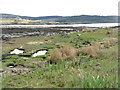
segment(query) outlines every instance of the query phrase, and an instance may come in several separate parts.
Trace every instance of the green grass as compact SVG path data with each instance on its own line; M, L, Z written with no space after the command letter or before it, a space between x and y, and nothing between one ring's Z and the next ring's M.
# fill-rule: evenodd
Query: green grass
M9 64L13 64L17 65L28 64L27 68L32 68L35 70L28 73L27 74L14 76L14 77L9 75L3 78L3 87L8 88L71 88L118 88L118 60L118 46L117 44L113 46L110 48L106 48L102 49L97 58L91 57L88 55L81 55L81 54L72 60L54 63L47 62L40 67L39 67L35 64L33 64L33 62L37 62L37 64L40 64L39 60L40 61L46 61L45 60L51 53L54 49L58 49L61 46L71 46L76 48L80 48L84 46L83 43L88 42L90 43L95 42L103 41L103 39L109 37L113 37L117 38L117 35L106 35L106 32L111 29L101 29L103 30L98 30L94 32L88 32L84 33L80 32L75 32L68 35L67 34L57 35L42 37L36 37L16 38L12 39L13 44L11 45L10 43L4 42L3 53L8 53L11 49L15 48L19 48L21 45L25 49L25 53L21 55L29 55L36 51L37 50L43 49L47 49L48 51L47 55L39 56L34 58L30 57L27 59L22 59L17 55L10 56L6 57L3 63L3 68L6 69L10 69L6 67ZM44 43L42 44L38 44L30 45L26 43L30 42L35 42L33 41L42 42ZM77 36L77 34L81 34L81 36ZM82 61L86 60L88 61L82 62Z
M66 88L70 87L83 88L117 88L118 83L117 72L115 75L114 71L110 73L106 73L99 74L96 72L93 72L90 67L88 67L89 71L82 69L82 65L75 65L75 63L73 62L60 62L56 64L46 64L45 69L42 69L38 68L34 71L28 74L24 75L19 75L14 77L8 78L10 77L6 77L4 87L10 87L14 88L18 87L18 88L22 87L23 88L28 87L33 88L47 88L51 87L58 88L62 87ZM104 67L99 73L100 73L104 70L105 72ZM91 60L91 62L94 63L94 60ZM97 74L92 74L95 73ZM89 65L88 63L87 65ZM95 64L91 64L93 65Z
M89 75L85 75L85 77L80 86L79 87L79 88L83 87L81 88L118 88L118 79L116 75L110 76L105 76L107 77L103 76L96 75L98 76L92 76L91 78L91 75L87 76Z

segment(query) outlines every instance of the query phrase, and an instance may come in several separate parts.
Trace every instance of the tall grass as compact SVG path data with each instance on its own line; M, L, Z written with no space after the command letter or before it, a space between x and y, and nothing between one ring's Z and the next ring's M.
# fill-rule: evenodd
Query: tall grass
M51 53L51 56L47 58L48 61L57 62L57 61L70 60L74 60L76 57L77 56L79 55L80 50L69 46L64 46L59 49L55 50Z
M63 61L64 60L64 56L63 58L62 54L60 50L55 50L50 54L52 55L48 57L47 60L50 61L54 62L59 61Z
M47 60L54 62L66 60L74 60L78 55L79 57L79 54L85 55L89 55L94 58L98 58L100 54L105 53L100 51L102 50L102 49L111 47L111 46L115 45L118 41L118 39L116 38L105 38L102 44L101 44L98 42L93 42L91 46L81 47L83 48L77 49L73 47L67 46L62 46L60 49L53 51L50 57L48 57L49 59Z
M92 32L94 31L88 28L86 28L81 31L83 32Z
M105 38L103 42L104 43L104 47L107 48L108 48L114 45L118 42L118 39L116 38Z
M108 35L113 35L118 33L118 31L116 30L109 30L105 33Z
M94 76L90 76L86 74L85 73L83 81L77 86L80 88L118 88L118 79L116 75L108 76L98 76L100 75Z
M68 46L65 46L61 47L60 51L61 51L63 56L65 56L65 59L72 59L78 55L78 50L72 47Z
M101 48L101 44L98 42L94 42L90 45L92 46L82 47L81 50L81 54L85 55L89 55L93 57L98 57L99 52L100 54Z
M112 59L116 59L117 61L118 57L118 49L117 45L109 49L106 48L101 50L100 55L99 53L99 58L100 58L109 59L107 58Z

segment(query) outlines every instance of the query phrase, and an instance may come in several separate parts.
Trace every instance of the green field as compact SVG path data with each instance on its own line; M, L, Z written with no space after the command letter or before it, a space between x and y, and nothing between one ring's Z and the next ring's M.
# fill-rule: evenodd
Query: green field
M39 37L30 37L18 38L14 38L9 41L3 41L3 54L8 54L12 49L16 48L20 48L25 49L25 53L20 55L30 55L36 51L39 50L43 49L47 49L48 51L46 55L39 56L35 57L22 58L17 55L8 56L4 58L2 63L3 69L7 72L3 73L3 87L6 88L118 88L118 46L117 41L118 35L116 30L112 29L99 29L99 30L88 32L75 32L68 34L64 34L66 33L56 35ZM13 65L16 67L12 68L7 67L9 65ZM99 44L99 42L101 42L104 44ZM103 45L105 47L100 47ZM87 45L91 45L92 46L87 46ZM107 32L111 31L111 33Z

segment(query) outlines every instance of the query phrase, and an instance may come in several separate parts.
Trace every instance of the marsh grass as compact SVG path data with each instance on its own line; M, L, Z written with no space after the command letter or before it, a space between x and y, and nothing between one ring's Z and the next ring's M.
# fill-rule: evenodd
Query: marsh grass
M81 31L83 32L92 32L94 31L88 28L86 28Z
M81 52L79 52L83 55L90 55L90 56L95 58L99 56L98 55L100 52L100 50L98 46L86 46L88 47L83 47L81 48Z
M63 61L64 58L63 57L61 52L59 51L61 50L54 50L51 55L51 56L47 58L49 62L50 61L54 62L59 61Z
M107 58L112 59L116 59L117 61L118 57L118 46L116 45L114 46L109 49L106 48L101 50L100 55L99 53L99 58L100 58L109 59Z
M75 66L71 66L70 62L69 64L67 64L68 62L66 61L62 61L64 62L59 62L56 64L52 64L48 63L46 64L46 68L40 70L39 68L32 72L26 75L19 76L15 77L10 77L12 78L7 77L5 77L10 79L5 79L5 82L9 82L4 84L4 87L6 87L6 85L10 87L21 87L20 83L21 85L22 83L22 88L27 87L35 87L33 88L37 87L41 88L41 87L45 88L50 87L60 87L58 88L63 87L77 87L78 82L81 82L82 81L84 77L83 74L83 70L79 68L81 67L74 65ZM17 79L22 78L19 80ZM15 82L17 83L12 83ZM32 83L35 82L37 83ZM74 64L73 62L72 64ZM18 83L19 81L19 85Z
M47 58L48 61L54 62L68 60L73 60L78 56L80 51L78 51L80 50L73 47L68 46L64 46L59 49L54 50L50 56L50 57Z
M116 30L111 29L113 30L109 30L105 33L108 35L111 35L118 34L118 31Z
M116 74L111 74L104 76L106 75L94 75L84 71L84 70L79 67L81 66L71 65L75 63L69 63L66 61L62 61L64 62L59 62L56 64L50 64L49 62L47 66L46 64L46 68L40 70L39 68L32 72L26 75L20 75L16 77L10 77L12 78L6 77L10 79L5 79L6 82L9 82L5 84L4 87L19 87L26 88L24 87L45 88L51 87L58 88L90 88L118 88L118 79ZM15 82L17 83L14 83ZM33 83L34 82L36 83Z
M4 61L3 65L5 68L7 64L13 63L17 65L22 64L30 64L29 68L34 68L35 70L23 75L18 75L14 77L9 75L3 79L5 88L117 88L118 83L117 72L117 63L118 65L117 59L118 54L117 49L118 51L117 41L111 38L116 38L116 35L110 35L109 34L109 39L105 39L105 42L109 44L104 47L104 44L103 39L108 37L108 35L106 35L106 32L110 29L104 29L102 30L97 30L94 32L84 32L86 33L78 32L72 33L68 35L64 34L65 35L56 35L45 37L29 37L22 39L24 38L16 38L14 42L14 46L18 47L21 42L22 44L24 49L25 49L27 53L44 48L50 49L49 50L49 54L47 54L51 56L42 56L33 58L25 59L18 58L17 56L13 57L7 57ZM52 41L41 45L28 45L22 42L26 42L37 41L44 42L44 40L50 40ZM56 62L58 63L54 63L48 62L44 63L42 67L38 67L34 66L33 61L36 61L37 64L41 63L37 61L44 61L43 57L47 58L48 61ZM89 46L83 47L85 46L81 44L87 41L88 41L90 42L91 46ZM81 63L81 59L89 59L85 62ZM5 44L6 46L4 47L10 47L10 44ZM101 46L99 42L102 42L103 48L101 48ZM78 34L82 34L79 37ZM77 49L76 46L74 45L78 45ZM10 50L9 48L5 51ZM81 47L79 47L80 44Z
M116 38L105 38L103 42L104 43L104 47L107 48L108 48L114 45L118 42L118 39Z
M66 59L70 59L70 60L74 58L78 55L78 50L76 48L68 46L64 46L59 50L62 52L63 56L65 56Z
M85 73L84 78L82 82L79 87L82 88L80 87L85 88L118 88L118 77L117 79L116 75L114 75L110 77L111 76L105 76L107 77L103 76L98 76L100 75L93 76L89 76L86 74Z

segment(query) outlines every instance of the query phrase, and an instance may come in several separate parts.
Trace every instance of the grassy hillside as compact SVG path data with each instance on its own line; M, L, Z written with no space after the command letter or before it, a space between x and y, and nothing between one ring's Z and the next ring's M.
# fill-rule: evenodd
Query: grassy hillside
M22 19L35 21L36 20L41 20L42 21L46 23L49 22L54 22L65 23L63 24L68 23L117 23L118 21L118 17L116 16L103 16L91 15L87 15L73 16L65 16L67 17L63 16L45 16L37 17L23 16L8 14L0 14L1 15L2 15L3 20L6 19ZM34 24L41 24L43 23L38 22L40 23L31 23ZM28 23L26 24L32 24L30 23L32 22ZM20 23L19 21L18 24ZM14 24L16 23L11 23ZM35 22L37 22L39 21L37 21Z
M47 49L48 51L46 55L36 57L32 57L22 58L18 55L14 55L5 57L2 61L3 61L3 68L6 72L3 73L3 87L6 88L71 88L118 88L118 67L117 69L118 63L118 55L117 34L117 30L109 29L101 29L94 31L86 29L81 32L76 32L68 34L63 33L63 34L49 36L39 37L14 38L10 41L4 41L3 44L3 53L5 54L9 53L9 51L15 48L20 48L25 49L25 53L21 55L24 55L22 56L30 55L36 51L36 50ZM13 68L9 68L8 65L14 65L15 67ZM39 43L34 43L34 42L38 42Z
M55 20L58 22L73 22L86 23L115 23L116 22L117 24L118 20L117 16L94 16L86 15L82 15L80 16L74 16L58 19L60 20Z

